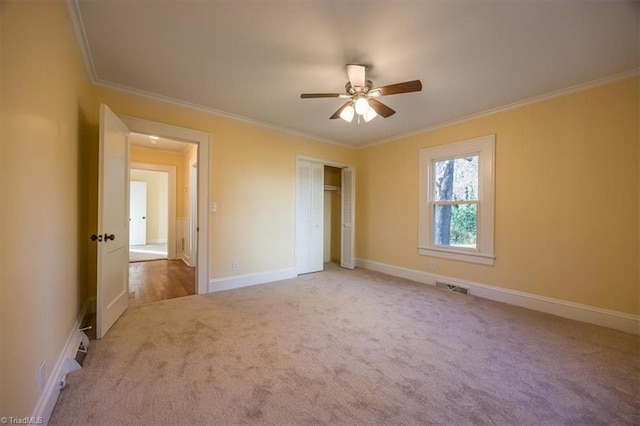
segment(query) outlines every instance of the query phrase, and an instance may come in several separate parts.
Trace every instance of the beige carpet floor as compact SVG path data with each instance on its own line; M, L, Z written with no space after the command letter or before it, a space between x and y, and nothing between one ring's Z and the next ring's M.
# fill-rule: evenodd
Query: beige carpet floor
M104 339L92 343L83 369L70 375L53 414L50 425L187 424L219 425L230 424L412 424L583 425L587 424L636 425L640 423L639 381L640 375L639 337L473 297L457 294L363 270L347 271L331 266L326 271L289 280L202 296L192 296L129 308Z

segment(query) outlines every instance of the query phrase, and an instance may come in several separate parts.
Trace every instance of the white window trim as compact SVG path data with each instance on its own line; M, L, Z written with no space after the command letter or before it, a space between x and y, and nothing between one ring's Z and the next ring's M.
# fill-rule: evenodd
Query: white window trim
M486 265L493 265L495 260L494 251L495 172L495 135L488 135L468 140L426 148L420 149L419 192L419 254L429 256ZM433 197L432 191L433 167L435 161L439 160L462 157L466 155L479 155L478 222L477 249L436 246L432 242L432 214L431 201Z

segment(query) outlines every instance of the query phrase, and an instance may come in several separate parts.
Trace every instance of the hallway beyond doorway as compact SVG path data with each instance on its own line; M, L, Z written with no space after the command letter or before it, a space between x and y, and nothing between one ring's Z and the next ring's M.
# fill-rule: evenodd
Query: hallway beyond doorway
M181 260L155 260L157 261L129 263L129 306L137 306L143 304L195 294L195 268L190 267Z
M168 259L168 254L167 243L163 243L161 244L153 244L141 245L129 246L129 262L140 262L163 259Z

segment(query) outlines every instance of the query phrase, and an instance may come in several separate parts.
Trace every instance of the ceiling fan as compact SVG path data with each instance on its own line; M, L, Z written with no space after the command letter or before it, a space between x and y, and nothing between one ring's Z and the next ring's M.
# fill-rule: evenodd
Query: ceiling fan
M374 87L371 81L366 79L366 74L367 68L365 65L353 64L346 65L349 81L345 84L346 93L311 93L301 94L301 99L320 98L344 98L349 100L338 109L329 119L341 118L350 123L357 113L359 121L361 116L367 123L378 115L386 118L393 115L396 111L376 99L381 96L422 91L422 85L420 80L416 80L379 87Z

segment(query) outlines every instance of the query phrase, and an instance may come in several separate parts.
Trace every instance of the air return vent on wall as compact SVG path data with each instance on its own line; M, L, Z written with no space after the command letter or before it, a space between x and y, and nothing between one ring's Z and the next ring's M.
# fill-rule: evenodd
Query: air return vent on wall
M435 286L440 289L444 290L458 293L466 295L469 294L469 289L453 284L440 281L436 281Z

